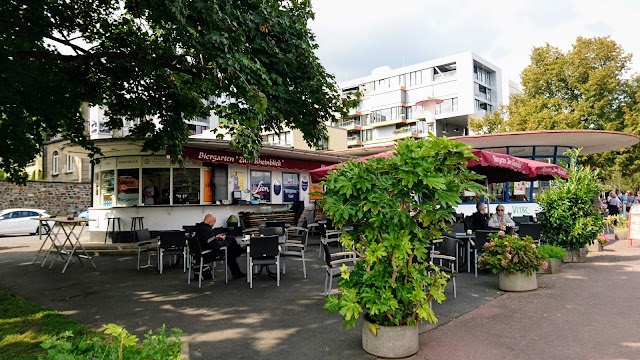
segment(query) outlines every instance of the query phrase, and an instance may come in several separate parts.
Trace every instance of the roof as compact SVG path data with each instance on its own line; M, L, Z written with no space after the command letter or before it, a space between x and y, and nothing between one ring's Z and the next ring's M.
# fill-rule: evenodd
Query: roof
M501 153L506 153L506 147L561 146L576 148L583 148L581 155L594 154L617 150L623 148L635 145L640 142L640 137L629 133L609 131L593 130L541 130L535 131L500 133L454 137L450 138L470 145L477 149L489 149L494 152ZM519 155L510 150L509 154L517 156Z

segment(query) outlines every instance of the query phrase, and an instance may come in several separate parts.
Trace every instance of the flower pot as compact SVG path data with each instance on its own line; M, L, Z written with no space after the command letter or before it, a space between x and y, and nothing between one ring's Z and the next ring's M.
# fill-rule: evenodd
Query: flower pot
M499 288L504 291L528 291L537 289L537 278L535 272L530 275L520 272L509 274L503 273L499 273Z
M616 229L614 230L615 236L615 240L627 240L628 230L626 229Z
M551 258L553 259L545 259L544 261L548 264L546 270L541 267L538 271L538 273L547 274L555 274L560 272L561 264L562 266L562 261L559 259Z
M587 247L583 247L583 248L567 250L565 257L562 261L562 262L567 263L580 263L585 262L588 251Z
M419 348L419 337L418 326L378 326L375 336L369 327L370 323L364 315L362 330L362 346L364 350L373 355L386 358L400 358L409 356L418 352Z

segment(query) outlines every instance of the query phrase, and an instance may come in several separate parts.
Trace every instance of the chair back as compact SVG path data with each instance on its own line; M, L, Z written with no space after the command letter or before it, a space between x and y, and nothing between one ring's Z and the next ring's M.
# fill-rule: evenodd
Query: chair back
M278 256L279 252L279 248L278 235L272 236L250 237L250 256L255 259L266 258L272 258Z
M322 241L321 243L323 248L323 250L325 257L325 261L328 268L332 268L332 259L333 261L331 254L330 249L326 241Z
M281 220L274 221L276 220L269 220L271 221L266 221L265 224L266 227L277 228L285 228L285 221L279 221Z
M541 235L541 224L539 223L522 223L519 225L519 229L518 233L520 237L530 236L535 240L539 240Z
M195 257L193 258L200 258L202 255L202 251L200 243L198 239L198 238L191 236L187 236L186 239L189 248L189 252Z
M182 228L185 232L187 234L194 234L195 232L196 225L183 225Z
M149 241L151 240L151 236L149 231L146 227L145 229L137 230L136 231L136 235L138 242Z
M476 230L475 233L474 248L477 250L483 250L484 245L489 241L489 235L495 233L499 232L495 230Z
M452 225L454 226L451 228L451 232L454 233L463 233L466 231L465 226L466 225L462 222Z
M160 234L160 247L164 249L178 249L186 247L186 241L185 232L180 230L174 230L172 231L162 231Z
M274 236L274 235L278 236L279 234L279 229L274 227L261 227L259 230L260 235L267 236Z
M458 243L456 239L447 236L443 236L441 244L440 243L439 253L443 255L457 257L457 249Z

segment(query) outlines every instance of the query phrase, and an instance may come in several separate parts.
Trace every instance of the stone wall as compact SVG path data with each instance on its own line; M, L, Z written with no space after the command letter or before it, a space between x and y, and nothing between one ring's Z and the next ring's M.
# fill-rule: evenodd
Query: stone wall
M45 209L50 215L66 215L71 214L75 211L81 212L87 209L91 204L91 183L35 181L28 181L26 185L17 185L4 181L0 181L0 209L15 208L26 208Z

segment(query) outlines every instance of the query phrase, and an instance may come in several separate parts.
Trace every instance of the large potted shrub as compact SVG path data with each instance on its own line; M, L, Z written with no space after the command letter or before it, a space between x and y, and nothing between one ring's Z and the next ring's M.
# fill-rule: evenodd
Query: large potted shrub
M566 250L558 246L552 245L542 245L537 247L538 252L539 252L544 260L540 270L537 273L555 274L559 272L562 264L562 260L566 257Z
M545 242L562 247L568 250L565 262L583 262L586 255L586 245L593 243L602 230L605 224L600 212L594 205L594 200L598 197L600 190L600 182L598 178L598 169L593 170L578 163L577 158L579 149L568 150L569 160L569 175L567 180L557 179L551 184L550 189L538 196L536 200L544 211L539 218L542 228L542 232Z
M478 259L478 265L483 268L499 275L499 289L506 291L527 291L537 289L537 280L536 273L543 264L543 257L538 251L534 240L529 236L521 238L517 235L507 235L503 230L489 235L489 241L484 246L484 253Z
M473 181L481 177L467 169L467 162L475 158L467 145L451 140L431 136L419 140L410 139L397 143L395 154L387 158L372 158L365 162L348 162L330 173L324 183L326 189L323 195L323 210L338 228L352 221L358 231L344 232L340 240L344 247L357 253L359 257L353 270L342 267L342 276L338 284L341 294L328 297L324 308L341 313L346 328L354 328L360 315L364 315L363 328L363 349L375 355L385 357L405 357L418 351L418 322L425 320L435 323L437 319L430 305L431 300L439 302L445 300L444 291L448 276L429 265L428 246L431 240L440 237L448 221L453 221L454 208L460 200L463 189L482 193L482 187Z

